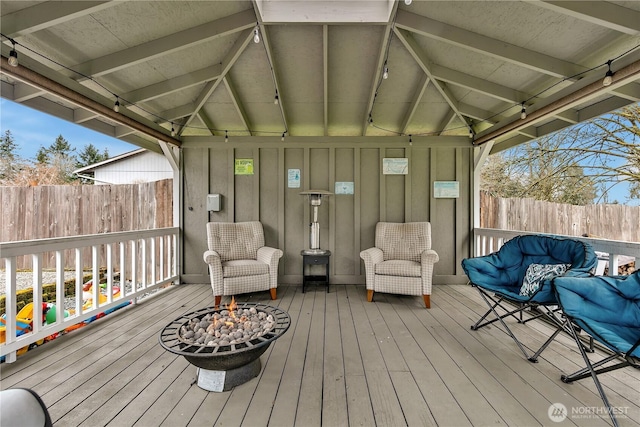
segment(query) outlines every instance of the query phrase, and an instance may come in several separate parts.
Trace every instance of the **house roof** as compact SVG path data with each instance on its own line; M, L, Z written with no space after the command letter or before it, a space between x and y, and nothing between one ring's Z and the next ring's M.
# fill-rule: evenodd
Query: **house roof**
M473 143L495 142L494 151L520 144L640 100L640 1L412 1L281 1L106 1L74 2L1 0L0 4L2 33L1 96L152 150L159 151L158 139L177 145L190 136L215 136L221 143L225 137L302 137L343 137L347 136L396 137L387 141L402 143L428 137L472 137ZM20 66L12 67L6 63L14 40ZM609 68L615 74L609 87L601 84ZM121 104L118 114L112 109L116 100ZM520 118L524 106L527 118Z
M127 159L134 157L148 151L145 148L138 149L127 152L121 154L93 164L85 166L74 171L73 173L75 174L79 173L92 172L101 167Z

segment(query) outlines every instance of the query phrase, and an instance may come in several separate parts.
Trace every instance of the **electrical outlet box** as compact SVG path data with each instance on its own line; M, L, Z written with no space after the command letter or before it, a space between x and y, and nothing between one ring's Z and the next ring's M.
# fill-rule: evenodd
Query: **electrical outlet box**
M216 212L221 210L221 195L219 194L208 194L207 197L207 201L206 205L208 211L216 211Z

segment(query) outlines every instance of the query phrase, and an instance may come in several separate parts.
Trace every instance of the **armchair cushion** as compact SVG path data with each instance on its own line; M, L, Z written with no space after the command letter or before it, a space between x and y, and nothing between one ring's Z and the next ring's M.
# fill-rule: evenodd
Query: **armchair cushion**
M424 225L425 223L416 222L410 223L395 223L379 222L376 227L375 246L382 250L384 260L406 260L420 262L421 253L425 250L431 248L431 242L430 231Z
M257 259L257 250L265 245L263 230L260 222L256 221L232 223L208 223L208 243L209 249L218 252L222 262L233 260L246 259Z

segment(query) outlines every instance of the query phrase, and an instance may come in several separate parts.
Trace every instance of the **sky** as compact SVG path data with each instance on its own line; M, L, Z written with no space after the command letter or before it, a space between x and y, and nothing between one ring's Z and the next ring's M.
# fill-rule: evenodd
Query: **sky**
M3 137L6 130L10 130L18 147L17 153L20 157L30 160L34 160L39 147L49 147L60 134L76 149L76 153L81 152L86 145L93 144L101 154L106 148L110 157L140 148L139 147L72 123L5 99L0 99L0 132Z
M49 147L60 134L76 149L76 153L80 152L87 144L93 144L101 154L106 148L110 157L140 148L139 147L94 131L5 99L0 99L0 134L4 135L6 130L10 130L18 147L18 155L23 158L33 160L40 147ZM640 200L627 201L628 187L625 183L614 187L609 194L609 201L617 200L621 204L640 205Z

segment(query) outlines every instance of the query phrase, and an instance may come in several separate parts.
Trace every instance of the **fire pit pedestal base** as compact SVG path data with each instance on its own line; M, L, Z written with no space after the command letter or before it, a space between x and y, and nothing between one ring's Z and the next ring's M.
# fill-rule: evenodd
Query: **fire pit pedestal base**
M253 361L237 368L224 371L219 371L197 368L198 376L197 385L204 390L215 392L224 392L233 389L235 386L240 385L258 376L261 370L261 363L259 357Z
M287 312L279 308L259 303L246 302L237 304L238 312L252 311L265 316L259 316L270 323L271 327L262 334L245 341L230 343L226 345L205 345L189 342L180 335L184 326L190 323L203 322L205 318L211 320L211 316L206 316L228 310L215 307L208 307L182 315L170 323L161 331L159 339L161 346L172 353L183 356L186 360L197 368L197 385L204 390L216 392L228 391L258 376L261 371L261 365L260 356L268 349L269 345L287 331L291 323L290 317ZM254 334L260 331L253 329Z

